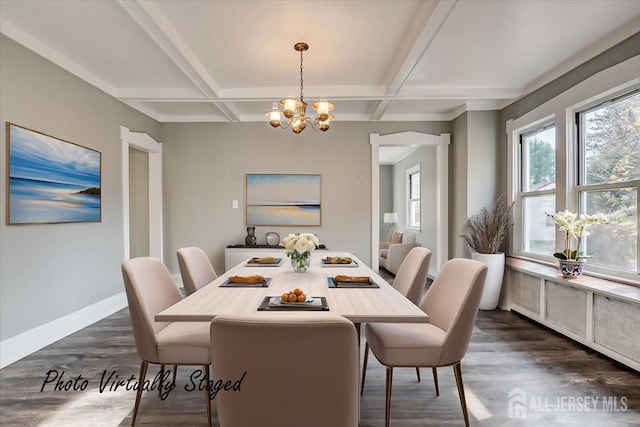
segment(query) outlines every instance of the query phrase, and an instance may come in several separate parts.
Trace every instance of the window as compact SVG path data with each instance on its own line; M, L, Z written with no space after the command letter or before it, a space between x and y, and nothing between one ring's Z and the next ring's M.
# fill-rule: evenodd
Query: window
M583 239L583 251L593 257L588 263L621 271L638 272L638 188L640 184L640 94L636 91L576 113L577 139L577 178L576 193L580 213L592 214L603 213L609 218L609 225L593 227L590 235Z
M540 126L520 134L520 154L519 158L520 182L520 187L518 192L521 223L521 251L546 255L553 253L555 248L555 227L553 221L549 222L545 213L555 213L556 148L555 137L555 126L548 124L544 126Z
M420 217L421 219L420 198L420 165L417 165L407 170L407 197L408 201L407 210L407 227L413 229L420 229L421 224Z

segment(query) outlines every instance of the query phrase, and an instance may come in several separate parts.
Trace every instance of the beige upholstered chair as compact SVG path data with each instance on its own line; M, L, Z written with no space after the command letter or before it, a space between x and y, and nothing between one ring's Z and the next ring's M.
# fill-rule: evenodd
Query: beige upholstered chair
M216 279L217 275L204 251L198 247L187 247L177 250L177 258L185 291L187 296L195 292L199 289Z
M446 263L427 292L420 306L430 317L430 323L420 324L390 324L378 323L367 325L365 332L367 343L376 357L386 368L386 398L385 421L389 425L393 367L428 367L453 366L455 376L462 407L465 425L469 426L460 362L466 352L475 321L488 268L482 262L466 259L452 259Z
M393 282L393 287L416 305L419 305L422 300L429 270L430 261L432 253L429 249L421 247L415 247L408 253L400 267L396 276ZM369 349L368 343L365 344L361 392L363 393ZM419 381L420 375L419 368L416 366L416 373ZM438 377L433 367L434 375L434 380ZM365 323L365 331L369 325Z
M211 335L214 377L234 384L241 380L237 390L221 391L216 395L218 417L221 427L244 427L249 426L272 427L354 427L358 425L359 411L358 380L358 343L355 326L345 318L327 313L290 313L276 313L270 317L251 315L219 315L211 323Z
M139 380L143 384L149 363L160 364L163 371L165 364L182 365L199 365L203 367L205 375L209 378L210 352L209 324L200 322L155 322L154 315L181 300L182 296L170 273L159 259L148 257L140 257L123 262L122 271L137 351L141 361ZM140 387L137 392L131 426L134 425L139 407L142 390ZM208 392L204 391L209 425L211 418L211 407Z

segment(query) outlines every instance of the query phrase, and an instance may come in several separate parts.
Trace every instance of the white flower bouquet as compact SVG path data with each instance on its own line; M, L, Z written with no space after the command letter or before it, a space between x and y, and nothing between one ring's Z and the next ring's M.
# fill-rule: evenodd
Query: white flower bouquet
M290 234L283 239L282 243L286 250L286 254L291 260L294 271L305 271L309 268L311 252L319 246L319 240L314 234L308 233L296 233L294 234Z

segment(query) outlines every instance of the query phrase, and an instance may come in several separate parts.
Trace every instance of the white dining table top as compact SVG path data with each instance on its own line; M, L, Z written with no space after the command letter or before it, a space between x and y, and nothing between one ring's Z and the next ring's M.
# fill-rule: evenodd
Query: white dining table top
M368 322L408 322L413 323L430 321L428 315L401 294L355 256L347 252L327 251L312 251L311 265L307 272L293 272L290 260L283 255L283 262L278 267L246 266L244 261L198 291L159 313L155 317L155 321L211 321L215 316L223 314L257 314L269 316L274 312L279 314L290 313L296 317L307 314L332 313L343 316L355 323ZM265 296L278 296L299 287L307 295L313 297L325 297L330 311L257 311ZM368 276L380 287L375 289L361 288L329 288L327 278L340 274L352 276ZM219 287L231 275L260 275L271 279L268 287ZM351 257L358 263L358 267L322 267L321 259L328 256L341 256Z

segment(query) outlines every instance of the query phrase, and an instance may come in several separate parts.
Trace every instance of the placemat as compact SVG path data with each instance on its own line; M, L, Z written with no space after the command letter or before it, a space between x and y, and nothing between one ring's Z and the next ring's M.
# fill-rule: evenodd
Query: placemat
M231 282L227 280L219 286L222 287L232 287L236 288L259 287L268 287L269 283L272 279L273 278L267 278L265 277L263 282L249 283L237 283Z
M245 264L246 267L276 267L281 265L283 261L283 258L275 258L278 260L271 263L265 263L251 262L247 261ZM253 257L255 258L250 258L253 259L258 259L261 257Z
M281 303L283 304L270 303L272 298L276 299L276 301L280 301L281 296L265 296L257 309L259 311L329 311L328 305L325 297L313 297L313 302L299 303Z
M346 282L336 282L333 277L327 277L328 285L329 288L359 288L366 289L368 288L373 289L378 288L380 286L370 280L368 283Z

